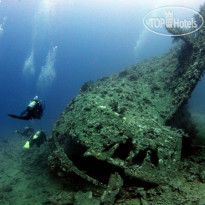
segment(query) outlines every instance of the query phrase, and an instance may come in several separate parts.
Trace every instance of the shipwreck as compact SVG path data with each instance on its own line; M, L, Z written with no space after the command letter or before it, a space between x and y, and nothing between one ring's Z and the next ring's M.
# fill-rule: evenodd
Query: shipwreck
M116 195L123 186L128 186L133 183L144 187L154 187L165 184L173 184L177 179L177 174L181 157L189 152L190 143L194 130L186 114L187 113L186 104L203 73L205 68L205 25L196 33L187 36L175 37L175 40L180 40L177 45L166 54L160 57L155 57L149 60L145 60L109 77L99 79L97 82L87 82L82 86L79 94L68 104L66 109L60 116L54 127L52 136L51 151L49 158L49 165L51 170L60 175L64 175L72 173L89 182L97 186L105 188L105 192L101 199L101 204L112 204L111 202L107 203L107 197L109 197L109 201L114 201ZM200 7L200 13L205 19L205 6ZM168 29L172 33L180 33L180 30Z

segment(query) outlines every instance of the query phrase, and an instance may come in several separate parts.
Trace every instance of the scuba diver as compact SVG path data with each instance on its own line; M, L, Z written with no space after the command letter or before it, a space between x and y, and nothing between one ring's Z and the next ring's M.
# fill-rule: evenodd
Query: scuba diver
M42 130L38 130L34 135L32 135L28 141L26 141L25 145L23 147L24 149L28 149L34 146L35 145L38 147L46 141L47 141L46 135Z
M9 117L10 115L10 117L19 119L24 120L39 119L41 118L43 114L43 110L45 109L45 105L44 101L40 101L38 100L38 96L35 96L34 98L29 104L26 109L26 110L23 111L20 115L20 116L15 115L11 114L8 114Z
M15 130L14 133L19 135L23 137L29 137L34 134L34 129L32 127L28 126L24 127L24 130L23 131Z

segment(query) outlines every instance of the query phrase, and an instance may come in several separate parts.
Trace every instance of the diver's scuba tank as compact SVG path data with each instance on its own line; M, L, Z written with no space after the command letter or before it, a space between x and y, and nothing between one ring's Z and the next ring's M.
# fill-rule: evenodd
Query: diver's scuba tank
M38 130L32 138L32 139L36 139L40 136L42 131L40 130Z
M36 106L37 102L35 101L31 101L28 106L28 108L32 109Z
M34 100L30 102L28 106L28 108L33 109L36 105L38 102L38 96L36 96L32 99Z
M31 140L36 140L40 135L42 131L40 130L38 130L34 135L30 137L30 142L29 140L27 141L26 142L24 146L22 147L25 149L29 149L32 145L32 143L29 143L33 141Z
M46 134L41 130L40 130L36 131L36 132L33 136L32 135L29 141L26 141L25 146L24 144L23 148L28 149L34 145L35 143L38 147L46 141L47 141L46 136Z

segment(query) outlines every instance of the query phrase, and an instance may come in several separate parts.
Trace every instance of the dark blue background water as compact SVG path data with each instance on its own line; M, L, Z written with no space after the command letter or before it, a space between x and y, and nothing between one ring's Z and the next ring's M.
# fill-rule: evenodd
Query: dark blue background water
M11 0L0 3L0 24L4 16L8 17L4 25L4 30L0 37L0 136L11 134L16 129L21 129L25 126L29 125L38 128L42 128L50 132L54 123L58 118L60 112L64 111L66 105L78 92L83 83L89 80L96 80L101 77L107 76L144 59L167 52L172 45L171 38L157 35L147 31L144 27L142 21L143 17L149 10L153 8L153 3L144 5L136 1L96 1L90 0L86 1L58 0L28 0ZM18 114L26 107L29 102L36 94L46 102L46 109L43 117L40 121L36 120L27 122L14 119L7 117L7 113ZM55 68L56 77L50 81L49 85L41 83L39 89L38 79L41 71L41 67L45 65L47 56L54 46L58 46L54 70ZM24 65L33 48L34 54L34 58L35 74L23 73ZM134 49L137 41L139 43L136 49Z

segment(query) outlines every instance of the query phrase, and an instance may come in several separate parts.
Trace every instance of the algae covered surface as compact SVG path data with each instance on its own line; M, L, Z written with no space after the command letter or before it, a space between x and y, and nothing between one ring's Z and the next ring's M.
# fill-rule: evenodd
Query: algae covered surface
M173 59L169 56L165 56L163 61L157 58L133 67L114 75L107 79L101 79L95 84L88 83L86 90L84 85L81 90L81 94L74 99L69 105L64 113L60 116L60 120L56 123L56 128L61 142L64 146L65 152L71 155L70 158L75 157L67 149L70 143L77 143L76 147L81 146L80 151L83 157L73 162L81 166L88 158L88 163L92 163L84 168L91 169L95 166L96 161L101 163L99 172L108 173L108 176L102 177L98 174L101 179L100 182L108 182L109 174L115 169L126 173L126 174L141 180L157 184L167 179L162 177L163 173L159 174L158 170L170 168L167 171L175 170L180 156L180 147L182 135L177 131L165 126L166 117L172 113L176 106L173 102L174 95L164 83L165 79L169 80L169 76L173 67L169 66L169 62ZM167 69L167 73L163 71L163 68ZM155 72L160 72L156 74L156 78L154 78ZM164 78L161 81L157 78Z
M204 185L204 148L201 146L197 147L191 143L196 133L196 129L188 113L186 105L191 94L201 77L205 68L205 27L203 26L197 34L180 38L181 42L167 54L147 60L106 78L102 78L95 82L87 82L81 88L79 95L68 104L66 109L60 116L54 127L51 145L52 152L49 157L49 165L52 171L61 177L73 174L92 184L105 190L100 199L100 204L204 204L204 193L199 191ZM204 5L199 12L205 17ZM169 31L176 34L175 30Z

